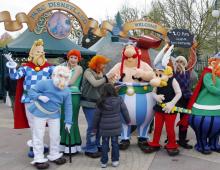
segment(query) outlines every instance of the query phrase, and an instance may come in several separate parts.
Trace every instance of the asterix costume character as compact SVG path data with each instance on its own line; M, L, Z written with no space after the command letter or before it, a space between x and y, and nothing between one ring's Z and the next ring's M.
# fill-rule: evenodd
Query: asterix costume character
M154 116L153 107L155 103L152 97L152 89L151 85L139 86L134 85L143 82L150 81L153 77L154 73L152 68L146 63L140 60L141 54L139 49L132 45L128 45L123 49L122 56L122 61L114 66L109 72L109 74L116 74L120 77L119 81L125 83L130 83L130 86L125 86L120 88L119 93L123 98L126 105L128 109L130 118L131 118L131 124L130 126L123 122L121 138L120 145L120 149L126 149L129 147L131 134L131 126L133 125L137 125L138 135L138 145L141 147L143 143L147 141L148 137L148 132L149 126Z
M30 52L29 53L28 62L25 63L17 69L16 70L17 63L15 63L11 57L11 54L5 54L5 57L10 61L6 63L6 65L9 69L9 74L11 79L16 79L18 80L17 84L15 100L14 117L14 129L29 128L29 126L32 132L32 116L27 109L31 102L32 102L29 96L28 97L28 92L37 82L41 80L50 79L52 73L53 67L49 65L46 61L44 49L43 45L43 41L44 40L40 39L36 41L35 41L31 48ZM30 148L29 156L33 158L33 153ZM30 139L28 142L28 146L32 147L32 143Z
M142 149L145 153L149 153L154 152L160 149L161 145L160 144L160 139L164 123L165 123L168 140L168 142L165 146L166 149L169 155L173 156L178 154L179 153L178 146L176 142L175 131L175 122L177 114L175 113L171 113L176 104L181 97L181 90L177 81L173 76L173 71L171 67L167 66L173 46L172 46L168 49L166 53L164 53L164 52L167 47L168 46L165 46L155 59L154 64L156 69L156 73L155 78L150 81L150 84L155 87L153 90L153 96L157 103L154 107L155 113L155 126L153 138L152 142L148 142L146 147ZM166 104L164 108L161 107L160 103L162 103ZM158 63L160 57L164 57L162 59L162 65L159 61Z
M220 134L220 53L208 60L208 68L205 68L202 73L198 83L189 102L188 108L192 109L192 114L190 117L189 122L195 133L197 141L197 143L195 146L196 150L204 154L209 154L213 151L220 152L219 138Z
M60 126L61 106L63 103L65 112L65 129L70 133L72 122L72 106L71 93L68 87L68 83L70 78L70 71L66 66L62 66L55 67L52 75L52 79L48 80L42 80L37 83L34 87L29 90L28 94L33 103L29 106L28 111L32 114L33 122L33 127L32 125L33 133L33 143L34 159L32 162L36 168L41 169L45 169L49 167L48 160L57 164L58 165L64 164L66 161L66 159L62 157L62 153L58 152L60 151L59 144L60 146ZM48 123L50 143L50 149L49 154L46 159L44 156L44 137L46 126Z
M71 128L70 135L71 140L70 138L71 143L69 145L69 135L67 132L66 133L64 119L65 121L65 114L63 114L64 109L63 111L62 109L61 120L61 126L60 130L61 138L60 147L61 151L65 153L69 153L69 147L71 144L71 153L76 153L81 151L81 140L79 128L78 123L78 118L80 106L80 98L81 94L80 89L80 83L81 83L83 68L77 63L81 60L81 56L80 51L73 49L74 50L70 50L67 54L67 62L66 62L61 65L66 66L71 70L71 76L70 81L68 86L69 86L71 92L72 100L73 120L73 124Z

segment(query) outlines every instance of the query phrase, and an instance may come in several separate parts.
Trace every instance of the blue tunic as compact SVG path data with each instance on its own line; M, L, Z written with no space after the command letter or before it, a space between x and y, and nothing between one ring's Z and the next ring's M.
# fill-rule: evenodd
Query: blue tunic
M34 101L32 105L29 108L29 110L34 116L44 118L51 118L55 119L56 118L60 118L61 111L60 109L62 104L64 104L65 116L65 123L72 124L72 108L71 93L68 87L62 90L58 88L54 85L52 80L51 79L49 80L42 80L37 83L28 93L30 98ZM47 96L50 100L46 103L43 102L38 99L39 96ZM41 110L45 110L49 112L51 113L49 114ZM44 109L39 109L39 105Z

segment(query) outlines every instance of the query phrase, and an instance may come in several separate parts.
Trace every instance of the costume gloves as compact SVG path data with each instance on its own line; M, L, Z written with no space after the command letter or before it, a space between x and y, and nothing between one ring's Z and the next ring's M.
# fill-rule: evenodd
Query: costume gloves
M8 61L6 64L7 67L11 69L15 69L17 67L17 63L12 59L12 54L10 53L6 54L3 54L4 56Z
M66 129L68 133L70 133L71 127L73 125L69 124L66 123L65 125L65 129Z

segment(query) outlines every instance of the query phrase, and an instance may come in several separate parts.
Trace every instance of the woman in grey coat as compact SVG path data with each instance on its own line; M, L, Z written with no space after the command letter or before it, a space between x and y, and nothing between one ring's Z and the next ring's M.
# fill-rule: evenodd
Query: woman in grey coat
M112 149L112 166L114 166L115 167L119 165L119 152L118 137L121 133L122 129L122 121L124 121L128 124L130 123L130 119L127 108L123 100L120 96L118 96L116 91L113 85L109 83L108 83L103 86L102 90L101 97L97 104L97 108L94 116L93 125L94 131L98 131L96 130L99 129L99 133L102 138L102 148L101 163L101 167L103 168L107 167L108 157L109 145L109 141L111 137Z

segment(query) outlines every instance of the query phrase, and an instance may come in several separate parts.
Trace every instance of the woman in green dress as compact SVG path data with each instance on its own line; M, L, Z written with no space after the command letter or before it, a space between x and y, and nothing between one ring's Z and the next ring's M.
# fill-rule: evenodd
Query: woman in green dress
M71 128L70 135L71 140L70 146L71 144L71 153L73 154L77 153L81 151L81 139L78 124L78 119L80 104L80 93L81 95L80 88L80 84L82 76L83 71L82 67L77 64L81 60L81 56L80 51L73 49L67 53L67 62L66 62L61 65L64 65L68 67L71 71L71 78L69 83L69 87L72 93L72 97L73 117L73 124ZM65 119L64 114L62 114L61 117L61 123L60 132L61 136L60 149L65 154L69 153L69 135L67 131L65 129L65 125L64 121ZM63 113L63 109L62 108L62 113Z

